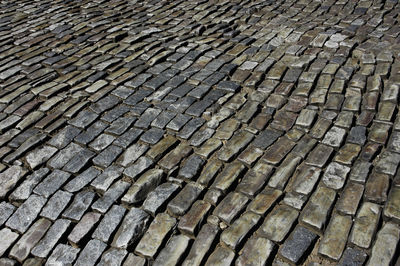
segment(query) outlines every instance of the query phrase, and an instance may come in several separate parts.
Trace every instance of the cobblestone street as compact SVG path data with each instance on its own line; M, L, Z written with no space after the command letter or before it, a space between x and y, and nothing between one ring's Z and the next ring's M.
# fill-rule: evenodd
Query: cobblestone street
M296 265L400 265L400 132L399 99L400 77L400 5L397 0L277 0L194 0L190 1L76 0L0 0L0 266L19 265L84 265L137 266L148 265L273 266Z

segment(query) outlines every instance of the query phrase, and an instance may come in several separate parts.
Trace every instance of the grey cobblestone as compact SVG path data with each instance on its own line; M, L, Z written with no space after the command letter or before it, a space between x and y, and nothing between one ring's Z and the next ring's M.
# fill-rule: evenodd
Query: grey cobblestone
M9 265L260 265L385 265L398 264L400 157L398 103L400 66L398 17L399 3L393 0L377 1L177 1L43 1L32 2L15 1L2 6L0 18L0 242L0 264Z

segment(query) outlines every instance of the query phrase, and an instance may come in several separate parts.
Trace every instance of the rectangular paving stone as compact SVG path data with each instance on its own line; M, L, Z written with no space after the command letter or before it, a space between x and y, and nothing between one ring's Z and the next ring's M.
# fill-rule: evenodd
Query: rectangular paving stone
M92 212L87 212L82 218L74 227L70 233L67 238L70 243L77 244L94 226L97 223L101 216L101 214Z
M9 256L16 259L22 263L28 256L31 250L39 241L44 235L51 225L51 223L49 220L41 218L34 223L29 229L18 241L13 247L10 252Z
M67 146L81 131L79 128L72 126L68 125L54 136L48 143L49 145L54 146L59 149L61 149Z
M397 166L399 165L400 161L400 154L395 153L388 151L383 151L377 159L376 162L375 167L376 171L382 173L386 174L393 175L396 173Z
M95 157L92 160L94 164L100 166L104 168L108 167L122 152L124 150L122 149L123 148L113 145L108 146L108 147Z
M362 248L369 248L371 244L377 228L381 212L381 208L379 205L369 202L364 202L361 207L358 213L353 226L352 231L349 238L349 242Z
M47 200L46 198L33 194L20 206L18 208L14 213L8 220L6 223L6 226L23 234L33 222L36 218L42 208L45 204Z
M259 134L253 142L253 145L259 148L264 149L265 149L275 142L281 135L281 132L275 130L267 129L266 129Z
M213 214L220 218L223 221L228 224L229 224L239 215L241 211L243 211L245 207L249 200L246 196L240 193L235 192L231 192L219 203L215 209L214 208Z
M198 198L200 194L204 189L204 187L196 183L189 183L167 204L167 209L170 214L174 216L181 216L186 213L194 201Z
M205 220L206 217L211 208L211 204L205 201L201 200L200 201L196 201L192 206L190 210L181 218L178 225L178 229L183 233L185 233L189 235L189 236L193 236L197 233L198 229L201 225L202 221Z
M95 196L95 193L90 191L82 191L75 195L75 196L72 202L68 208L63 212L62 216L63 218L67 218L75 221L79 221L86 211L92 202Z
M102 172L94 167L90 167L80 174L78 175L67 183L67 184L62 188L69 192L76 192L80 190L88 184L94 179Z
M144 171L152 166L153 166L154 162L149 158L145 156L142 156L133 164L124 170L123 174L134 180L135 180L137 176L144 172Z
M296 143L290 140L286 137L282 137L276 142L271 146L268 149L262 159L269 163L274 164L278 164L289 152L296 144Z
M328 160L333 151L333 148L322 144L318 144L308 156L305 163L313 166L320 167L320 168L324 166Z
M108 245L96 239L93 239L88 242L79 255L74 265L83 265L87 266L92 265L96 265L96 263L100 257L107 246Z
M139 143L136 143L126 149L122 155L119 158L117 162L122 166L125 167L129 165L130 163L134 162L149 149L148 145L143 144Z
M358 205L363 195L364 190L364 186L360 184L352 182L349 182L345 187L341 195L341 196L336 205L336 208L341 212L345 214L351 215L355 215L358 207Z
M334 260L339 260L342 254L346 244L348 235L350 231L352 224L352 220L351 216L343 216L336 213L331 219L330 223L325 231L320 244L318 253L326 256Z
M161 181L164 175L163 171L160 169L150 169L142 175L140 177L129 189L126 193L122 198L121 201L127 204L132 204L137 203L145 199L149 192L155 189Z
M10 164L11 162L15 160L30 149L39 143L41 143L46 137L47 136L43 133L39 133L30 137L20 146L12 153L6 156L3 160L5 162Z
M302 226L298 226L290 235L283 245L281 247L279 251L280 255L293 263L297 263L301 262L306 252L314 242L317 238L316 234Z
M97 227L94 231L92 235L92 238L98 239L106 243L107 243L113 233L122 219L126 211L127 210L123 207L118 205L113 205L110 210L106 213L101 221Z
M329 145L335 147L339 147L341 144L343 140L346 133L344 129L337 127L334 126L327 132L322 142L324 144Z
M333 162L329 164L324 173L322 179L325 185L333 189L341 189L343 186L346 180L348 174L350 170L350 167L334 162Z
M261 216L251 212L246 212L231 224L232 225L223 231L221 235L221 241L225 243L225 244L233 249L240 245L245 238L249 233L252 228L257 224Z
M15 165L8 168L0 174L0 199L2 199L6 196L9 191L13 189L19 180L23 177L26 172L26 170L20 166Z
M367 179L372 164L368 162L363 161L359 160L361 161L356 161L352 167L349 177L350 180L357 182L365 183L365 182Z
M76 117L69 121L69 124L79 128L85 128L91 124L94 120L98 118L98 114L97 114L94 112L87 109L82 111L81 111Z
M238 178L245 169L244 165L237 161L236 161L227 165L223 170L215 179L215 180L212 185L211 188L215 188L220 190L225 193Z
M115 182L104 194L101 198L100 198L92 205L92 209L97 211L101 213L105 213L111 206L114 202L116 202L129 187L131 185L127 182L125 182L120 180L120 181Z
M49 146L46 145L34 151L29 153L25 158L26 161L31 169L35 169L38 166L44 163L54 155L58 150L59 149Z
M27 199L31 194L34 188L50 171L48 168L40 168L27 177L14 191L10 194L9 199L13 201L23 201Z
M266 238L260 237L253 237L248 240L244 246L242 253L238 258L235 263L236 265L241 266L246 265L250 265L267 264L267 260L271 257L272 253L275 248L275 244L271 241Z
M323 118L319 118L312 128L310 132L310 136L314 138L321 139L325 134L329 128L332 122L330 120Z
M153 265L176 265L182 259L185 252L189 243L190 239L189 237L182 235L174 235L167 244L166 246L160 253L155 260Z
M0 256L4 256L3 255L10 246L15 242L19 235L11 230L7 228L4 228L0 230L0 237L2 240L1 244L0 245Z
M237 185L236 190L237 191L249 196L252 197L257 194L258 191L260 191L267 181L272 173L273 168L272 166L267 164L264 166L259 166L262 164L262 160L257 164L257 168L260 167L261 170L252 168L254 169L249 170L243 177L239 184Z
M37 185L33 191L34 192L39 195L43 196L47 198L50 196L60 188L66 181L70 176L70 174L66 172L56 169L45 178L42 182Z
M389 187L390 179L388 175L374 172L373 173L369 175L367 183L366 182L364 197L370 201L376 202L378 203L382 203L386 202L387 198L387 195Z
M168 170L170 170L180 162L183 158L188 156L191 152L192 148L185 144L179 144L175 149L170 152L160 160L158 164L162 167Z
M201 157L195 154L192 154L183 164L178 174L179 177L186 179L193 179L197 174L204 164L205 162Z
M97 152L100 152L112 143L115 139L115 137L111 135L107 134L101 134L92 141L88 146L90 148Z
M400 189L397 187L392 186L391 190L389 194L389 197L383 212L384 216L397 221L400 219L400 211L399 213L400 207L399 208L400 201L400 196L399 198L400 193Z
M47 257L59 240L68 228L70 225L71 221L64 219L59 219L50 227L46 234L32 250L31 252L34 256L38 257L43 258Z
M129 253L126 259L122 265L125 266L134 265L141 266L145 266L146 264L146 259L142 257L134 255L133 253Z
M252 139L253 139L254 135L250 133L245 131L241 131L232 137L232 138L229 142L220 152L218 158L223 161L229 161L241 151L242 151L247 144L249 144Z
M120 265L123 263L122 262L128 253L128 251L114 248L111 248L104 252L98 265L102 265L102 266L111 264L114 265Z
M213 242L214 242L219 231L218 227L209 224L205 224L201 229L194 242L187 256L181 265L189 266L187 265L201 265L207 257L206 255L209 251L212 246Z
M389 265L393 258L394 258L396 246L399 240L400 233L400 229L398 225L391 223L385 223L379 231L376 238L375 244L373 245L371 255L366 265L373 265L382 264Z
M164 131L164 130L157 128L152 128L148 130L140 137L140 140L149 144L153 145L157 143L157 142L161 140L165 132Z
M319 168L306 165L307 164L301 164L297 169L295 173L290 179L289 183L286 188L286 191L290 191L305 195L309 195L312 191L316 183L318 182L321 171Z
M136 243L142 236L146 229L147 225L149 221L149 215L145 212L137 208L132 208L126 215L123 220L116 233L114 236L111 246L118 248L126 248Z
M276 170L269 180L268 182L268 186L278 189L283 189L289 179L294 172L297 166L300 162L302 157L289 155L286 158Z
M7 202L3 201L0 204L0 225L3 225L7 220L13 213L16 208L15 206Z
M122 134L136 121L136 117L132 116L122 116L124 117L120 117L112 122L110 126L105 130L105 132L113 135L118 135L118 136Z
M181 138L185 140L189 139L194 133L197 129L201 127L205 122L206 121L202 118L193 118L183 127L177 135L177 137Z
M63 211L70 201L72 197L72 193L61 191L63 190L58 190L48 201L46 205L43 208L40 214L40 216L44 217L52 221L56 220L61 212Z
M250 146L242 152L238 157L238 160L244 163L249 166L252 166L257 160L257 159L261 157L263 153L263 150L260 149L253 146Z
M71 143L63 149L58 151L48 162L48 166L58 169L62 168L66 163L67 165L68 161L78 153L84 150L80 145L73 143Z
M355 265L359 266L364 265L364 264L367 259L367 255L365 252L355 248L352 248L348 247L343 253L341 260L340 260L338 265L342 266L347 265Z
M300 216L300 221L309 225L316 228L316 229L321 230L325 224L333 203L336 197L336 192L330 188L322 187L318 187L316 191L314 192L306 206L304 208Z
M74 262L80 251L80 249L68 245L62 244L58 244L53 251L49 257L46 262L46 265L58 264L62 264L66 265L71 264Z
M85 145L87 144L97 137L108 125L105 123L101 121L95 121L91 126L87 128L87 130L81 133L74 138L74 140L78 143L84 144Z
M87 149L84 149L84 150L77 154L73 156L70 160L61 170L65 171L72 173L76 173L75 174L81 171L81 169L85 167L91 159L92 158L96 155L94 152Z
M100 174L92 181L91 186L104 193L111 185L114 181L114 180L120 178L121 174L123 168L115 165L112 165L104 170L103 173Z
M163 206L167 204L168 199L172 197L175 192L180 188L177 184L167 182L160 185L148 194L147 197L143 203L143 209L147 212L154 216Z
M157 215L136 247L135 250L136 253L149 258L154 258L157 253L161 247L163 242L173 227L176 223L176 219L172 217L165 213L162 213Z
M235 253L230 249L226 247L220 246L218 246L209 256L205 264L207 266L216 265L220 266L225 265L229 265L233 262L235 255Z
M263 224L260 228L258 232L270 240L274 241L279 243L282 242L289 232L297 218L299 214L297 210L285 205L277 205L266 218Z
M139 129L134 128L127 131L117 138L113 143L113 144L121 147L126 148L132 143L136 140L137 140L139 136L143 133L143 130L139 130Z

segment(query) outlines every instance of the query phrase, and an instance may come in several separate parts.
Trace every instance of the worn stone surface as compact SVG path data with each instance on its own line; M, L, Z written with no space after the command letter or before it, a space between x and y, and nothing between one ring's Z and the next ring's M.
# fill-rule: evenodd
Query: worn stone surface
M375 233L376 229L378 225L380 213L381 213L381 209L379 205L369 202L365 202L361 207L357 215L349 240L352 243L362 248L369 248Z
M298 216L298 211L292 208L285 205L279 205L271 211L271 212L266 218L263 224L260 228L259 233L264 236L270 240L277 242L281 242L286 236L289 232L294 222Z
M298 226L291 234L287 240L283 245L279 251L279 254L283 257L294 263L299 263L307 250L313 243L316 240L317 236L316 234L303 227Z
M185 251L186 250L190 240L190 238L184 235L176 235L171 238L171 239L165 247L160 253L155 260L153 265L177 265L178 263L182 258Z
M162 214L157 215L140 241L136 247L135 250L136 253L144 256L150 258L154 258L161 246L164 240L172 228L176 223L176 219L164 213L160 213Z
M322 229L326 222L327 217L330 211L332 205L336 197L335 191L329 188L323 187L319 187L313 194L301 214L300 221L310 225L318 229Z
M255 237L249 239L246 243L242 251L242 255L236 260L235 264L239 266L244 265L254 265L266 264L275 246L273 242L266 238L260 237Z
M211 225L207 223L202 227L193 244L190 250L188 255L183 262L183 265L187 266L188 265L202 265L200 264L206 260L206 255L209 251L219 231L217 225Z
M2 256L5 252L13 243L18 237L18 234L12 231L8 228L3 228L0 232L1 239L4 240L1 242L0 249L0 255Z
M126 248L130 245L138 241L143 234L146 228L147 224L149 220L149 215L141 210L136 208L132 208L126 215L116 233L114 237L113 241L111 245L117 248Z
M46 262L46 265L58 264L62 264L66 265L71 264L74 262L80 251L80 249L79 248L75 248L68 245L62 244L58 244L51 254Z
M343 216L338 214L334 214L328 226L320 243L319 249L319 253L328 257L334 260L338 260L341 256L346 244L346 240L350 230L352 223L352 218L349 216Z
M400 223L399 202L400 173L399 56L398 1L168 1L26 1L16 0L2 5L0 23L0 228L11 240L0 238L0 246L4 249L0 265L151 265L155 264L170 265L283 265L294 264L317 265L381 265L398 263L398 227ZM168 214L172 222L166 228L156 227ZM141 244L141 240L155 245L150 252ZM380 245L394 248L383 254ZM349 218L354 223L348 231Z
M14 213L8 220L5 225L21 233L24 233L33 222L46 202L46 200L44 197L36 195L31 195Z
M10 256L16 259L20 262L24 261L28 256L31 250L39 241L44 235L49 228L51 224L49 220L41 218L30 227L30 228L18 241L13 247L10 252Z
M400 230L398 225L391 223L386 223L378 232L375 245L373 246L371 255L366 265L386 264L390 264L390 263L394 257L395 249L399 240L400 236Z
M44 258L48 256L67 229L70 225L71 221L64 219L58 219L58 220L53 223L53 224L46 233L46 234L32 250L31 252L34 256Z
M235 249L243 240L249 233L250 230L259 222L260 216L254 213L250 212L246 212L231 224L231 226L222 232L221 237L221 241L225 243L225 244L233 249Z
M107 246L108 245L98 240L90 240L87 244L82 250L79 254L79 255L74 265L96 265L97 260L98 260L103 252L106 248Z

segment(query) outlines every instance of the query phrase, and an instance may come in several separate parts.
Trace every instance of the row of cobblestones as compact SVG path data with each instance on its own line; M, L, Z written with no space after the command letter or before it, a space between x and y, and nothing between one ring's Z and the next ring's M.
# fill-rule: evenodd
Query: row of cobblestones
M0 24L0 265L294 265L390 265L399 263L400 245L400 119L398 115L400 79L400 6L397 0L206 1L64 0L19 1L1 1Z

